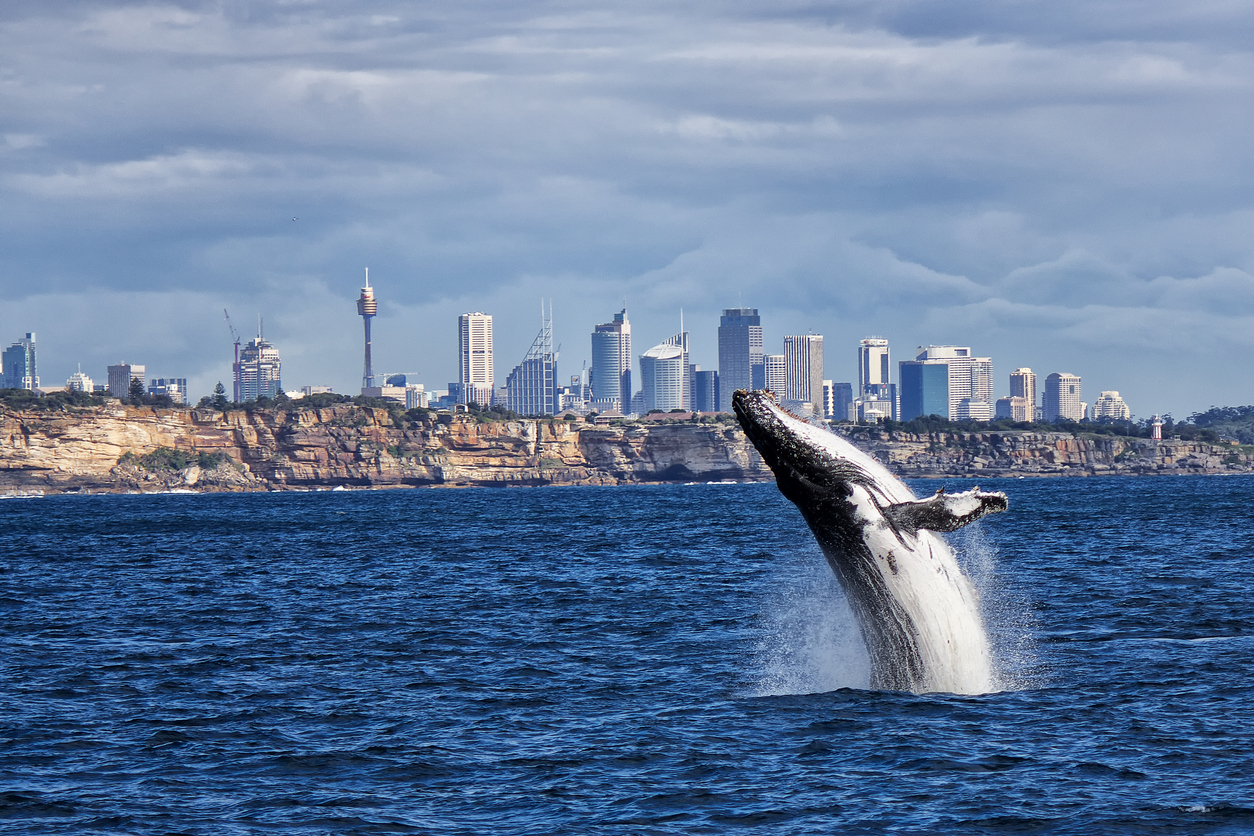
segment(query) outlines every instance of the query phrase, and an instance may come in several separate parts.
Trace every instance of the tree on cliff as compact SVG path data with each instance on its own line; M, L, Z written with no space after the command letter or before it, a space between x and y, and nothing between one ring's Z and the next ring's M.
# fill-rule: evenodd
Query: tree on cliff
M137 376L131 378L129 389L129 398L134 404L138 405L143 403L145 394L143 382Z
M220 380L214 388L214 392L212 402L213 407L218 410L223 411L227 409L228 403L225 394L225 388Z

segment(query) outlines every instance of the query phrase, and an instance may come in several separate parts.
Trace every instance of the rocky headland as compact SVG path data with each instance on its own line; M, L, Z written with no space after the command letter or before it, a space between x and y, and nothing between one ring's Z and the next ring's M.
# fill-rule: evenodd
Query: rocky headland
M185 490L240 491L357 487L599 485L732 480L769 480L772 474L734 422L703 420L621 422L606 426L550 419L508 421L484 420L472 414L415 413L345 404L318 409L169 409L112 404L53 411L0 409L0 494ZM1060 476L1254 472L1254 448L1223 444L1080 435L1063 432L890 433L864 427L851 431L852 441L907 477Z

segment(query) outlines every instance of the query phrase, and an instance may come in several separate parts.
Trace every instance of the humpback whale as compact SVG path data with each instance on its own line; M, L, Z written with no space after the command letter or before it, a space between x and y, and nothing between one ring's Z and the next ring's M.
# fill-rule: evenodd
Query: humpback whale
M733 408L745 432L774 473L780 492L798 507L841 584L862 633L871 663L871 688L916 692L986 693L994 689L990 645L978 610L976 593L944 539L933 532L952 532L990 513L1007 509L1005 493L974 490L919 499L883 465L841 437L799 419L779 407L770 391L738 390L733 394Z

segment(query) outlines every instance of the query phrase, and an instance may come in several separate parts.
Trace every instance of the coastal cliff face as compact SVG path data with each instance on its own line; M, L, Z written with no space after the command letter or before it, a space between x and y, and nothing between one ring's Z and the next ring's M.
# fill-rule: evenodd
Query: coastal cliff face
M256 490L317 487L484 486L563 484L611 484L701 480L766 480L772 475L737 426L726 423L686 423L595 427L586 423L549 420L482 422L469 415L430 414L413 421L381 409L344 405L306 411L166 409L112 405L59 413L0 411L0 492L104 490ZM180 452L189 462L184 468L154 467L142 458L162 449Z
M772 474L734 423L643 423L606 426L551 420L481 422L471 415L428 414L417 420L381 409L344 405L306 411L165 409L113 405L62 412L0 411L0 494L25 492L197 490L220 491L336 487L602 485L676 481L769 480ZM1077 438L1068 433L1001 432L915 435L861 430L851 440L905 477L1033 476L1254 472L1254 449L1226 445L1099 436ZM176 465L158 455L162 450L179 454Z
M902 476L911 477L968 476L1064 476L1178 474L1195 473L1254 472L1254 448L1223 444L1104 436L1078 437L1062 432L1007 432L911 434L875 431L860 433L853 441Z

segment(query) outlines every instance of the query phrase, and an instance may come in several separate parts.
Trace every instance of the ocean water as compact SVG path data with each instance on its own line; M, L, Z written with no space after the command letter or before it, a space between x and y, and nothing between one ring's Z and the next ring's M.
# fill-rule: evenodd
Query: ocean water
M932 834L1173 834L1254 832L1254 478L1162 478L984 481L1010 494L1011 510L952 537L981 591L1004 691L978 696L868 692L866 657L839 590L795 509L770 485L216 495L57 497L0 501L0 832L31 834Z

